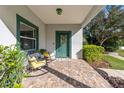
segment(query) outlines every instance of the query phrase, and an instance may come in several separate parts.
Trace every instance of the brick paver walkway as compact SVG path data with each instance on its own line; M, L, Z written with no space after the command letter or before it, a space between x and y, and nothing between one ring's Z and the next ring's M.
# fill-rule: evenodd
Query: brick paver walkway
M52 88L66 88L77 87L81 88L98 87L111 87L111 85L100 75L88 64L85 61L81 60L70 60L68 61L56 61L49 63L49 66L44 69L31 72L32 77L25 78L23 81L24 88L25 87L31 87L35 88L39 87Z

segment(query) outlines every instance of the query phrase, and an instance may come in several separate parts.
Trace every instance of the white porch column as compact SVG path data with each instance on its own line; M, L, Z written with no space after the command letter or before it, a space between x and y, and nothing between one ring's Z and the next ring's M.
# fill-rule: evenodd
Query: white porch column
M8 28L2 20L0 18L0 45L9 46L13 44L16 44L16 38L13 34Z
M83 28L80 28L72 37L72 58L74 59L78 59L82 58L82 53L83 39Z

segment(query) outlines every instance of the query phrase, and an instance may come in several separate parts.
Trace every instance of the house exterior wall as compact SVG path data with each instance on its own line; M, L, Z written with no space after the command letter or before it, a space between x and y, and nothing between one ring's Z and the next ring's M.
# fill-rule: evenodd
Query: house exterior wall
M52 25L48 24L50 25L46 25L46 49L50 52L52 57L55 58L55 56L56 50L55 52L56 46L56 42L55 38L56 40L55 32L58 31L72 31L71 42L71 58L75 59L80 58L82 58L82 41L83 41L82 37L83 39L82 34L82 30L81 25L70 25L66 24L64 25L60 25L54 24L56 25Z
M16 14L17 14L23 17L35 25L39 27L39 49L46 49L50 52L52 57L55 58L55 52L56 54L55 48L56 50L55 33L57 31L72 31L71 44L71 58L77 59L78 58L82 58L82 49L83 37L83 33L82 28L98 13L103 6L95 6L89 13L85 19L81 24L82 25L74 24L62 24L64 25L56 24L45 24L31 11L28 7L23 5L24 6L18 6L20 5L14 6L4 5L2 6L1 4L0 9L0 44L9 45L15 43L16 43L16 29L17 31L16 24ZM10 42L5 42L5 41L9 41Z
M44 48L46 47L45 44L46 46L45 42L46 44L45 37L45 24L36 16L35 15L32 11L25 6L18 6L20 5L16 6L10 6L6 5L4 6L0 6L0 20L2 20L7 27L8 29L3 28L6 26L2 27L1 26L0 35L0 39L2 39L2 41L0 41L1 42L3 41L4 43L4 40L8 40L9 41L9 39L14 39L12 40L13 42L8 42L5 44L3 45L8 45L6 44L10 45L10 43L16 43L16 38L12 38L15 37L16 37L16 28L17 30L16 25L16 14L18 14L26 19L35 25L39 27L39 48ZM4 37L1 36L4 35ZM11 36L10 34L11 31ZM6 34L5 32L6 30Z

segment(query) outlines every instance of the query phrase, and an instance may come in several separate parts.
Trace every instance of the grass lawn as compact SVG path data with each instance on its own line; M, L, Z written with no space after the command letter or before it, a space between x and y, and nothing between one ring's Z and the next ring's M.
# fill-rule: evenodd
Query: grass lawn
M111 68L113 69L124 70L124 60L121 60L108 55L106 55L104 59L106 61L110 63L112 67Z
M124 50L119 50L117 51L120 56L124 57Z

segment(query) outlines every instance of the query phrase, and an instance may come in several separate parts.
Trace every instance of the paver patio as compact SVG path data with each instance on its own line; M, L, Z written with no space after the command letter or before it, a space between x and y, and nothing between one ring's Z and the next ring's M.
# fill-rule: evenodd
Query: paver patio
M44 69L31 72L31 75L33 76L24 79L23 82L24 87L29 88L60 88L71 88L76 87L80 88L101 87L111 87L111 85L100 75L88 64L85 61L81 60L70 60L68 61L54 61L50 63L49 63L48 67L47 67Z

